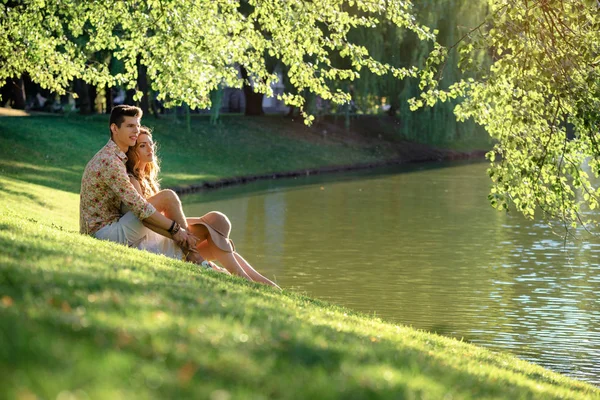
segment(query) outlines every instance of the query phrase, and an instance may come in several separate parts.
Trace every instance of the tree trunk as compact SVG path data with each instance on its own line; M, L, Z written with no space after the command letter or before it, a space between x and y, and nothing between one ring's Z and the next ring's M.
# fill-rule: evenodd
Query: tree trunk
M8 103L9 106L14 109L25 109L26 103L25 90L24 81L22 77L20 78L10 78L6 80L4 85L1 89L2 100L2 104Z
M288 117L292 118L296 116L296 107L294 106L289 106L288 113L287 111L286 117Z
M79 109L79 113L83 115L88 115L92 113L92 109L93 107L90 101L89 85L84 81L80 79L76 79L74 82L74 90L77 95L76 104Z
M139 102L139 106L142 110L145 115L149 115L150 110L148 81L147 78L147 67L141 63L141 59L139 56L137 62L138 75L137 84L138 90L142 92L142 97Z
M151 99L150 102L151 111L156 119L159 119L160 117L161 110L157 101ZM149 96L150 98L150 93Z
M242 66L240 66L240 72L244 81L243 91L245 96L245 116L255 116L264 115L264 111L262 107L262 103L264 95L263 93L257 93L251 88L249 80L247 70Z
M136 103L133 97L135 95L136 91L135 89L127 89L125 99L123 104L130 105L136 105Z
M264 95L265 94L253 92L252 88L248 88L244 87L244 91L246 100L245 115L250 116L255 116L264 115L264 111L262 107L262 103Z
M91 108L91 113L95 114L98 113L98 109L96 105L96 100L98 95L98 91L96 86L94 85L89 85L88 83L87 87L88 85L89 100Z
M107 85L106 87L105 85L105 109L106 107L105 113L110 114L114 106L113 97L113 93L112 88Z
M395 104L391 104L390 107L387 112L388 116L393 117L395 117L397 112L398 108Z

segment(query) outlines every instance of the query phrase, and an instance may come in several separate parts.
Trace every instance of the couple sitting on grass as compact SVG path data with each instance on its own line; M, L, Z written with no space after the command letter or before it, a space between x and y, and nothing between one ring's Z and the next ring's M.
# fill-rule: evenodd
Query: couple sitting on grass
M111 139L87 164L82 179L80 199L80 232L104 240L109 240L173 258L186 260L223 273L238 275L248 280L262 283L279 288L275 283L260 274L240 255L236 252L232 240L228 238L232 227L229 219L220 212L212 211L199 218L186 218L177 194L171 190L160 190L157 177L159 166L150 129L139 125L143 111L137 107L125 105L114 107L111 113L109 125ZM213 260L218 261L224 268L214 264Z

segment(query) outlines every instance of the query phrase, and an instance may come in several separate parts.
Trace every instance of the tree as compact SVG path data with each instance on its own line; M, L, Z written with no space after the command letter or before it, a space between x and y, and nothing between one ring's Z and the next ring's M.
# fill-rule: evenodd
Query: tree
M231 0L126 0L117 2L53 0L4 1L0 3L0 82L21 77L26 72L42 87L62 94L76 78L98 87L122 85L134 90L140 65L145 65L148 82L166 105L188 104L192 107L209 108L211 92L224 85L238 88L251 83L255 91L269 95L277 76L267 69L266 56L279 61L287 75L287 83L296 89L281 96L287 104L304 108L304 95L317 95L340 105L349 101L351 83L367 70L378 76L389 74L398 79L419 76L422 93L410 101L412 110L450 100L460 102L453 111L461 121L471 118L486 129L498 143L488 155L491 165L489 172L494 184L489 197L493 205L504 210L513 207L531 218L539 208L546 217L562 219L567 225L590 224L587 211L599 207L599 189L594 188L591 175L598 177L600 171L599 126L600 120L600 17L598 0L489 0L489 16L479 25L447 47L434 41L436 32L417 22L410 1L330 0L319 1ZM416 34L420 41L429 41L427 60L421 69L399 63L394 65L375 59L366 47L352 40L350 31L374 29L388 23ZM457 53L458 65L472 75L447 86L442 77ZM107 51L123 62L124 70L112 75L107 63L93 61L92 53ZM239 77L237 66L245 68L247 80ZM481 53L485 52L494 59L488 63ZM307 124L313 119L303 111ZM345 63L332 63L333 59L343 59ZM136 100L144 94L137 90Z
M487 156L492 163L488 171L493 183L489 199L496 208L508 210L515 208L531 219L538 209L549 221L560 220L566 229L582 224L590 229L598 223L588 211L598 207L600 190L592 175L597 178L600 171L600 5L597 1L561 0L491 0L489 17L450 47L435 46L420 77L422 87L427 89L418 97L411 100L413 109L453 99L460 99L454 113L461 120L471 118L484 127L497 143ZM448 53L459 52L461 67L476 72L476 77L458 81L445 90L439 86L439 75L447 65ZM493 56L493 62L487 65L473 55L482 48Z
M348 101L350 95L342 90L330 90L329 82L340 80L353 81L363 68L378 74L390 73L399 78L416 75L416 67L398 68L376 61L364 47L348 40L348 32L355 27L375 27L384 20L413 31L423 40L434 40L434 34L428 28L417 23L412 15L410 2L337 0L313 2L301 1L252 0L239 2L227 0L202 1L174 0L128 0L115 2L97 1L82 2L57 0L51 1L30 0L0 4L0 80L18 76L27 71L37 83L61 94L67 90L71 81L79 78L96 87L121 85L131 89L135 88L138 72L138 62L146 68L147 78L153 89L166 104L175 106L184 102L193 107L210 107L210 93L223 85L239 88L250 81L255 92L272 95L271 84L278 78L267 67L266 57L275 58L287 68L289 81L299 93L310 92L337 103ZM94 61L92 54L108 50L126 66L123 72L112 75L107 64ZM281 98L289 105L304 107L304 97L286 92ZM349 60L350 68L335 68L330 61L332 53ZM247 79L239 78L237 64L247 72ZM135 99L140 99L143 93L138 90ZM82 45L81 37L87 38Z
M442 103L413 112L409 110L408 99L420 94L419 80L410 78L402 80L396 79L392 76L380 76L364 71L354 83L356 104L359 112L375 113L384 102L389 107L387 114L398 117L397 132L404 137L423 142L439 145L457 138L477 134L486 134L482 127L476 127L474 122L457 123L452 110L458 101ZM423 66L433 45L429 42L420 40L414 33L385 22L373 29L360 27L350 32L352 40L366 47L372 56L381 61L397 67ZM442 46L450 46L467 31L466 27L479 23L487 16L487 0L478 0L471 2L459 2L452 0L422 0L415 4L414 10L417 20L439 30L436 39ZM446 88L464 75L456 65L456 55L451 52L439 84L442 88Z
M245 98L245 115L250 116L255 116L264 115L264 111L262 105L264 93L254 91L251 85L251 80L249 74L244 66L240 66L240 73L244 81L243 90Z
M26 102L25 101L25 91L23 77L13 78L6 79L3 84L1 82L0 93L3 104L8 103L12 108L19 109L25 109Z

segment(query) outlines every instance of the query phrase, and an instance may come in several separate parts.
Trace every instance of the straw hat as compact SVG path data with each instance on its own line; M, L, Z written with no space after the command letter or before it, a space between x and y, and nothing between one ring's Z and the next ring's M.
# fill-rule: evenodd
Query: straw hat
M231 223L226 215L217 211L212 211L199 218L188 218L188 224L191 225L200 224L205 226L208 230L212 240L221 250L231 253L231 252L235 251L234 243L229 237L231 230Z

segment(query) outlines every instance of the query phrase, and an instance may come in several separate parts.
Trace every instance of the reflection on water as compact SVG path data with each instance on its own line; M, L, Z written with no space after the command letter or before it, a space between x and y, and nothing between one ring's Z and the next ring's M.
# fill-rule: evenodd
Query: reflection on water
M486 200L489 184L484 164L455 164L446 168L421 167L374 174L341 175L259 183L183 198L187 215L199 215L214 209L225 212L233 222L232 236L240 253L269 277L274 277L281 286L395 322L467 340L492 349L505 351L574 377L600 385L600 304L597 289L600 282L600 269L597 263L600 247L590 239L566 244L544 224L527 221L518 215L508 215L491 209Z

